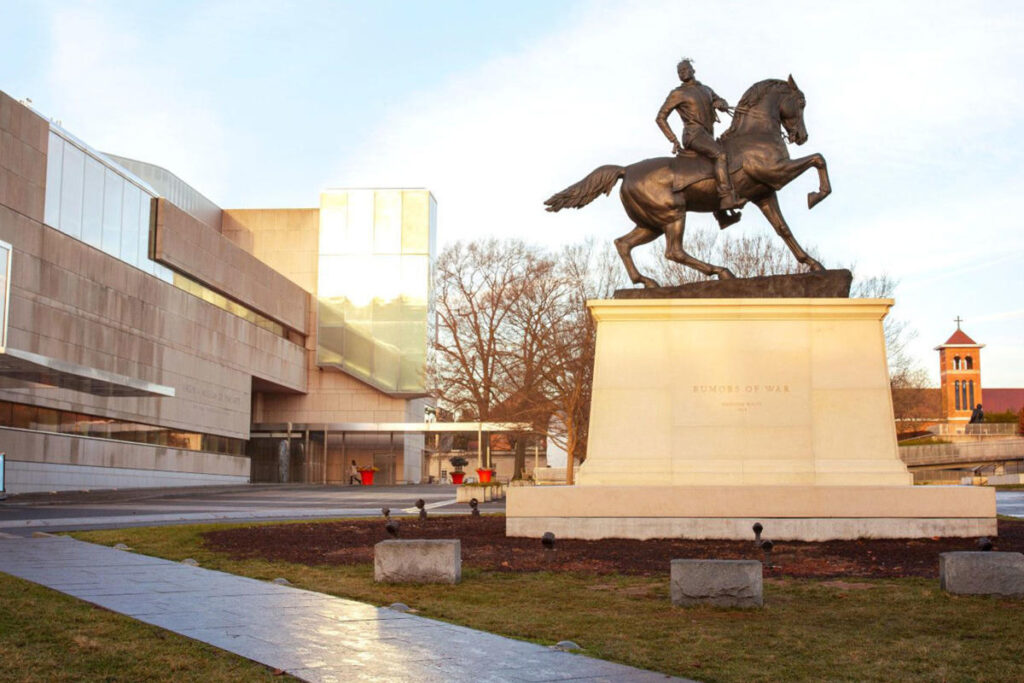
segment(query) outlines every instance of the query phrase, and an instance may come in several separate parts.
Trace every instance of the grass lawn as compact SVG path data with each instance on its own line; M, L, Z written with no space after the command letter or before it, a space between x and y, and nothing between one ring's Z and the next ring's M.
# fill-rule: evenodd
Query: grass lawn
M226 525L142 528L76 533L76 538L104 544L126 543L139 552L175 560L193 557L206 567L261 579L284 577L299 587L384 605L399 601L416 608L420 614L500 634L550 644L566 638L580 644L588 655L706 681L828 680L1024 680L1024 649L1019 647L1021 602L994 598L953 596L940 592L936 579L832 580L766 579L764 610L673 607L669 600L668 567L663 578L559 572L524 573L488 572L463 566L463 582L455 587L375 584L371 565L317 567L256 560L233 560L203 547L201 532Z
M156 680L200 681L283 680L264 666L199 642L103 609L55 591L0 573L0 681L133 681Z

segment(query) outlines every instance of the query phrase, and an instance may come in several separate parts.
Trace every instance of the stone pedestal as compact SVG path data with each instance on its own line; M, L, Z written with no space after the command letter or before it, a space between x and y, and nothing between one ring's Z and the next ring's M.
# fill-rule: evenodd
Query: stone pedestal
M684 606L709 605L723 607L763 607L763 568L761 562L752 560L673 559L670 564L670 595L673 605Z
M1017 552L981 552L962 551L942 553L939 557L940 585L944 591L957 594L990 595L1024 597L1024 554Z
M662 299L589 301L597 325L597 346L587 459L579 470L578 486L509 491L508 534L534 536L551 529L560 537L595 537L595 519L608 519L606 536L651 538L651 533L716 538L753 538L748 526L760 520L773 539L806 539L995 534L995 504L993 491L951 488L915 494L912 479L897 452L882 322L893 302L887 299L779 298L771 299ZM616 500L614 513L607 513L609 501ZM717 501L734 501L733 507L722 507ZM769 531L767 519L775 520L775 531Z
M396 583L459 583L461 579L461 542L457 539L390 539L377 543L374 547L374 578L375 582Z

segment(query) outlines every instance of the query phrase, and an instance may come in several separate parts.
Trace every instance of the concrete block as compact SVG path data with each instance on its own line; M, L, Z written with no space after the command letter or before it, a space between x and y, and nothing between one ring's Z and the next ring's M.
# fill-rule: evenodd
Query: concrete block
M942 553L939 558L940 586L945 591L957 594L990 595L1013 596L1024 597L1024 554L1017 552L995 552L961 551Z
M704 605L751 608L763 606L762 562L752 560L729 560L675 559L671 561L670 586L671 600L674 605L685 606Z
M489 486L469 486L463 485L456 488L456 502L461 503L468 503L472 498L476 498L480 504L493 500L493 487Z
M459 539L415 539L405 540L398 539L381 541L375 545L374 562L374 576L376 582L395 583L459 583L461 579L461 545Z

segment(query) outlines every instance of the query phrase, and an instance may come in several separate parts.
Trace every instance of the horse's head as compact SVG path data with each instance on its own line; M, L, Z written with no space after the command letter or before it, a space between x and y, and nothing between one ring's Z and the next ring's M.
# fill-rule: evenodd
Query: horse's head
M770 134L781 138L779 126L783 127L790 141L800 145L807 141L808 135L804 122L803 113L806 102L804 95L795 82L791 75L787 81L776 79L767 79L754 84L744 94L736 107L737 114L734 118L733 123L723 137L748 134Z
M782 94L779 100L779 117L789 139L797 145L801 145L807 141L808 135L804 121L803 113L806 103L805 96L796 84L791 74L788 79L789 91Z

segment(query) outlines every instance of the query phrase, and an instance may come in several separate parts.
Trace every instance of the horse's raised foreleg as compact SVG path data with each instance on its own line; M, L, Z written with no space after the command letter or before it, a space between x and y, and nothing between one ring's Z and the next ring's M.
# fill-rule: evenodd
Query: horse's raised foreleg
M637 226L632 231L621 237L614 240L615 246L624 264L631 281L637 284L642 284L648 288L655 288L660 285L654 280L641 274L636 267L631 256L632 249L636 247L650 242L657 238L661 233L652 229Z
M688 254L683 248L682 241L685 225L685 212L679 219L665 226L666 248L665 256L670 260L695 269L709 276L716 275L721 280L735 278L734 274L727 268L723 266L717 266L707 263Z
M814 271L820 271L825 269L823 265L805 252L795 239L781 213L776 193L772 192L768 197L757 202L758 206L777 233L784 241L799 262L808 266Z
M809 160L814 168L816 168L819 176L819 191L808 193L807 201L809 210L831 193L831 187L826 163L824 157L817 153L804 158Z
M825 159L821 154L816 153L808 156L795 159L780 160L776 165L765 168L758 168L746 169L751 176L776 190L780 189L807 170L813 167L817 169L819 178L819 191L807 193L808 209L812 208L832 192Z

